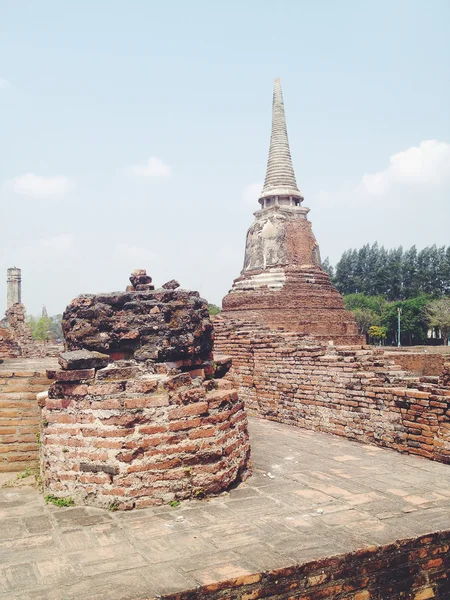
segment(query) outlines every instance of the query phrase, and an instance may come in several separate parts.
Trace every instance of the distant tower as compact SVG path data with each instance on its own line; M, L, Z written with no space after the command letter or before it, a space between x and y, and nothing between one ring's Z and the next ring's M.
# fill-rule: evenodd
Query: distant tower
M48 318L48 314L45 304L42 308L42 315L41 313L42 318Z
M14 304L21 303L21 269L14 267L7 270L7 310L13 306Z

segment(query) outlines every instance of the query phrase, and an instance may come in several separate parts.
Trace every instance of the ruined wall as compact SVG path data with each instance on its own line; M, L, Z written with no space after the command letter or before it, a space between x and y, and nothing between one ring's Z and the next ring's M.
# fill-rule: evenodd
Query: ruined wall
M382 349L324 346L295 334L272 331L262 326L218 318L215 322L216 350L233 357L233 376L248 409L256 415L288 424L339 435L361 442L374 444L444 462L450 464L450 388L448 384L448 364L445 377L415 377L402 371L401 367L385 356Z
M6 311L5 316L0 322L0 358L10 358L35 356L39 356L39 353L32 338L30 330L26 324L26 314L24 304L15 304Z
M405 540L384 546L366 548L353 553L320 560L301 565L295 565L267 572L244 575L231 580L204 586L196 590L164 595L161 600L256 600L262 598L270 600L393 600L401 598L405 600L447 600L450 596L450 580L448 576L450 569L450 530L428 535L412 540Z
M36 435L39 431L39 411L36 401L36 393L48 388L51 382L47 379L45 371L15 371L0 370L0 472L7 471L21 471L29 466L38 464L38 444Z

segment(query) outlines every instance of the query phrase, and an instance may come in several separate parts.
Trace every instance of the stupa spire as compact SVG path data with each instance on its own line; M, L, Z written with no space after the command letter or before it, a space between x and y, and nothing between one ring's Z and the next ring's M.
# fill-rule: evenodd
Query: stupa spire
M278 196L288 196L299 199L303 199L297 185L291 159L286 123L284 105L280 81L277 77L274 84L272 118L272 127L269 154L267 169L264 185L260 198L261 205L263 199Z

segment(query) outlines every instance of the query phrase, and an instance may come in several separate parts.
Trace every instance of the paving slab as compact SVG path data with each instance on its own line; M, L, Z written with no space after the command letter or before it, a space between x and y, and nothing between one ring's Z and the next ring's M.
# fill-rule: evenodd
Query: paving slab
M62 508L46 505L41 494L31 487L0 487L0 600L69 600L76 599L143 600L266 570L275 569L450 528L450 467L444 465L335 437L252 418L250 424L253 475L244 483L215 498L185 502L176 508L167 506L122 513L81 506Z
M5 359L0 359L0 372L4 371L13 372L43 372L49 369L58 369L59 367L57 358L51 357L44 357L42 358L27 358Z

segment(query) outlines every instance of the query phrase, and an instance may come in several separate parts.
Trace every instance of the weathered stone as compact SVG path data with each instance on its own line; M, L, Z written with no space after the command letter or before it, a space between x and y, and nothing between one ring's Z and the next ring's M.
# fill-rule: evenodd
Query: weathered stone
M107 366L110 360L110 356L99 352L80 349L81 350L68 351L61 354L58 360L59 363L64 370L82 370L96 368L102 368Z
M118 361L108 365L108 366L97 371L97 379L102 380L112 380L129 379L139 374L139 366L129 361Z
M215 366L214 377L217 378L223 378L230 369L232 365L232 357L228 355L218 354L220 353L214 353L214 362Z
M118 292L108 294L84 295L75 298L64 312L62 324L67 350L75 350L83 348L108 354L113 360L133 358L140 361L164 362L182 360L198 360L200 363L210 359L213 345L213 330L206 301L200 298L197 292L172 289ZM131 277L135 281L144 274Z
M162 288L166 289L170 289L173 290L179 288L180 286L179 282L173 279L167 282L162 285Z
M152 281L151 277L147 275L146 270L142 269L137 269L132 272L130 278L131 285L133 290L139 289L138 285L139 286L149 286L142 289L154 289L154 286L151 286Z
M95 368L90 369L74 370L46 370L47 378L56 381L78 381L90 379L94 378L95 372Z

